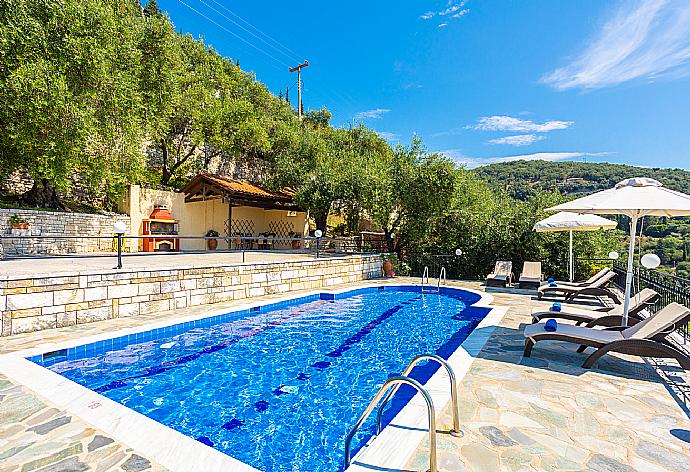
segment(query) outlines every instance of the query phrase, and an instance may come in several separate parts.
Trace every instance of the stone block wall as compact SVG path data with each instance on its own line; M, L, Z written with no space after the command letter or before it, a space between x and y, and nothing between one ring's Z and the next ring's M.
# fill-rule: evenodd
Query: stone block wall
M112 239L12 239L11 236L113 236L113 226L116 221L122 221L128 229L130 225L130 216L115 214L93 214L14 209L0 209L0 238L5 255L59 254L101 252L113 251ZM30 229L12 229L9 220L15 214L30 224Z
M104 320L152 313L306 289L318 289L381 276L381 258L377 254L300 261L174 269L150 271L108 271L101 273L76 273L72 275L33 278L7 277L0 279L0 308L2 315L2 336Z

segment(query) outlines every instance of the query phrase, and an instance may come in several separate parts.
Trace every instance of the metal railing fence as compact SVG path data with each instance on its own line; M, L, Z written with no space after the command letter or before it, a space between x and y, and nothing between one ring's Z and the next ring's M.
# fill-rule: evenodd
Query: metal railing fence
M661 297L658 303L650 307L649 311L653 313L674 302L690 308L690 281L655 269L648 269L635 263L633 270L633 294L645 288L650 288L656 291ZM576 267L580 268L579 277L584 278L589 277L597 268L608 267L612 268L616 274L613 282L620 291L625 291L625 282L627 270L627 262L623 260L597 259L576 259ZM690 338L690 332L687 324L677 328L685 344ZM589 271L582 270L589 267Z
M358 235L351 237L304 237L300 238L265 236L207 236L159 235L130 235L70 236L54 234L46 235L10 235L2 234L0 238L0 247L4 247L4 258L11 259L32 257L81 256L111 256L113 252L118 260L118 268L122 268L122 256L126 254L140 256L162 254L209 253L237 252L242 254L242 263L246 259L245 254L251 252L268 252L299 253L310 254L316 257L355 254L368 254L385 252L385 244L365 239ZM152 251L146 252L139 250L139 241L133 251L130 245L132 240L153 241L168 241L177 240L178 250ZM201 247L192 249L179 249L181 241L202 241ZM88 241L97 241L90 251L83 251ZM218 241L213 249L208 241ZM37 242L41 242L40 248L36 246Z

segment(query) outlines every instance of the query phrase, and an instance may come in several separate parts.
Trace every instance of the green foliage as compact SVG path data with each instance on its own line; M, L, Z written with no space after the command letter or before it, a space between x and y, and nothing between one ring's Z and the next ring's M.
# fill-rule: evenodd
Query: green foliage
M420 140L416 137L410 146L397 146L395 150L369 167L372 183L363 203L366 211L373 221L382 227L388 240L390 233L395 233L399 250L410 244L430 238L434 227L452 202L455 189L455 169L452 162L439 154L426 152Z
M138 32L133 17L138 8L129 2L85 0L77 2L0 0L0 101L3 105L0 109L0 177L17 168L25 168L35 179L47 179L60 189L69 187L75 174L91 185L93 189L107 196L117 192L125 182L134 177L143 165L139 149L142 137L139 115L142 104L137 88L140 54L136 46Z

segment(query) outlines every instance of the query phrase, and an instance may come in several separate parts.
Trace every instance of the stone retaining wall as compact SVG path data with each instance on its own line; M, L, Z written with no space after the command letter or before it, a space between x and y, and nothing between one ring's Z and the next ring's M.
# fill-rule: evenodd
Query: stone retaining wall
M0 209L0 232L1 242L6 255L55 254L102 252L113 251L111 239L13 239L9 236L113 236L113 226L116 221L122 221L128 229L130 225L130 216L115 214L94 214L59 212L17 209ZM9 220L14 214L31 224L29 229L12 229Z
M2 315L2 336L104 320L229 301L305 289L317 289L381 276L381 258L377 255L361 255L313 260L189 268L149 271L109 271L102 273L84 273L65 276L28 278L6 277L0 280L0 307Z

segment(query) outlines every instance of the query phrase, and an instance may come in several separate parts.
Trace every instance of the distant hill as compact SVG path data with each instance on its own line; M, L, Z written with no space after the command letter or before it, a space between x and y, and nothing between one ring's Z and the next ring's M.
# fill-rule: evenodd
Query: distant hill
M515 198L524 200L538 191L558 191L567 196L572 198L597 191L612 188L623 179L633 177L649 177L657 180L669 188L690 194L690 171L679 169L647 168L616 164L600 163L530 161L517 161L490 165L474 169L476 174L498 188L502 188ZM690 218L682 218L672 219L647 217L643 231L642 252L653 252L662 259L662 270L690 281Z
M633 177L648 177L658 180L668 188L690 194L690 171L680 169L646 168L619 164L599 163L536 161L519 161L494 164L473 169L475 173L492 184L505 189L515 198L524 199L540 190L557 190L566 195L573 196L611 188L623 179Z

